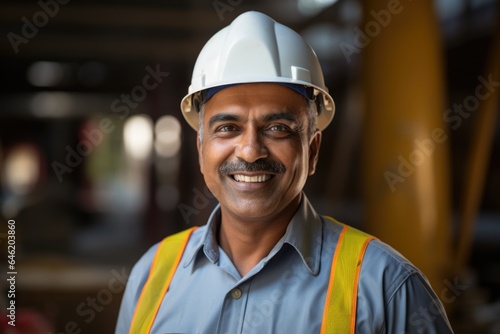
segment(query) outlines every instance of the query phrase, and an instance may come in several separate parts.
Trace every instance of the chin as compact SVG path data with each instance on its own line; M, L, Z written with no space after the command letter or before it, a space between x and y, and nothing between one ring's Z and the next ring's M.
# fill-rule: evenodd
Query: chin
M257 198L247 199L249 198L241 199L237 199L237 201L229 201L225 203L221 203L222 207L233 215L239 217L243 220L254 221L258 221L281 214L282 211L286 209L287 205L280 205L281 201L273 199L268 196L260 196Z

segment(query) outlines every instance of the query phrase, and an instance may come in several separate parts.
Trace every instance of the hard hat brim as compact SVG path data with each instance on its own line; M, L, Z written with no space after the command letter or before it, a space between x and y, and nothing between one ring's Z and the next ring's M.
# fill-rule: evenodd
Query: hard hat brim
M316 98L321 98L323 99L322 103L323 107L319 113L317 119L317 127L321 132L329 125L333 118L335 113L335 104L333 99L328 92L319 87L311 85L310 83L304 82L290 82L290 80L277 81L275 77L272 81L263 81L261 80L252 82L247 78L240 80L235 80L232 82L205 87L203 90L223 86L227 86L239 84L262 83L274 83L278 84L282 83L293 84L298 84L312 87L317 91ZM187 122L195 131L199 131L199 111L193 104L193 96L197 93L201 92L202 90L190 92L182 100L180 105L183 115Z

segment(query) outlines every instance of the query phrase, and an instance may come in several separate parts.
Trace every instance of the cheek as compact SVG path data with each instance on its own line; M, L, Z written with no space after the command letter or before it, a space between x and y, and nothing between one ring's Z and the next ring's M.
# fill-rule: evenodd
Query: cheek
M208 142L201 145L201 149L199 153L200 157L199 159L200 163L200 167L202 172L205 176L209 175L213 178L216 173L217 175L220 166L227 158L230 154L227 145L223 145L211 142Z
M309 174L310 167L309 162L310 153L307 147L302 146L297 153L296 160L295 160L297 177L301 179L301 182L305 182Z
M274 159L278 160L286 166L288 172L290 172L296 177L304 173L307 173L308 167L308 158L309 156L307 152L302 145L294 145L286 147L280 147L275 145L273 152Z

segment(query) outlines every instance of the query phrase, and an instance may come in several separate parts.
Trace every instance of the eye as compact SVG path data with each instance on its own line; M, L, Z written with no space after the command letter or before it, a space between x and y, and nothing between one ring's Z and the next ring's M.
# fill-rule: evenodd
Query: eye
M269 127L268 130L275 132L290 132L290 128L287 126L280 124L276 124Z
M269 137L277 139L282 139L287 138L293 134L293 131L287 125L281 124L273 124L266 128L265 132Z
M227 132L232 131L234 130L234 126L229 125L225 125L220 127L217 129L217 132Z
M230 132L237 131L238 129L236 126L232 125L224 125L217 127L215 132Z

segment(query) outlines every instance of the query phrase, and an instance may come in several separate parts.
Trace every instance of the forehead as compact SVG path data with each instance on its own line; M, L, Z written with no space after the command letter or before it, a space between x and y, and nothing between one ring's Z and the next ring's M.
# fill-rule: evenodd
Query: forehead
M205 112L207 116L220 112L266 112L271 112L284 111L298 115L303 114L306 116L307 110L307 103L305 98L290 88L278 84L268 83L255 83L251 84L244 84L228 87L216 93L205 105Z

